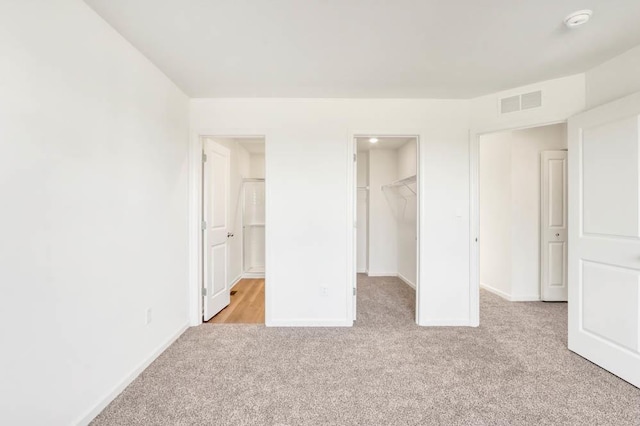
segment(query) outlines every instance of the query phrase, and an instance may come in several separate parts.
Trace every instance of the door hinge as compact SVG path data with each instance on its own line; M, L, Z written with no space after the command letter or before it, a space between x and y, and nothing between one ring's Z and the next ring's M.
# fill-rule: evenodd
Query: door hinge
M354 153L353 156L353 161L356 162L357 162L357 154Z
M356 289L354 286L353 290L353 294L355 297L356 293Z
M202 221L201 224L201 228L203 231L207 229L207 225L206 221Z
M206 288L202 288L202 296L207 296L207 290Z
M204 152L202 155L202 161L203 163L207 161L207 156Z

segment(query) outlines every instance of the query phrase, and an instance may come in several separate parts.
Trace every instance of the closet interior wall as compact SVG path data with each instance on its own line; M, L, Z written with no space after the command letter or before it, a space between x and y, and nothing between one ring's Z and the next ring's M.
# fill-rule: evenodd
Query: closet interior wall
M358 197L357 202L357 272L365 272L370 276L398 276L415 289L417 261L417 184L415 179L417 170L417 140L409 139L404 145L395 149L384 148L384 140L379 141L379 147L358 151L357 174Z

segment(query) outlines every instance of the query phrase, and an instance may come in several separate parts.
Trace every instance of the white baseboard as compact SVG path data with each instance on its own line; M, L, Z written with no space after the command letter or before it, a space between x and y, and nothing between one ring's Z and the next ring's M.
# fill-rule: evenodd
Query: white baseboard
M523 302L536 301L540 301L540 295L512 295L481 282L480 287L486 290L503 298L508 301L513 302Z
M295 319L291 320L271 320L266 323L266 327L349 327L353 326L353 320L320 319L315 320L309 319Z
M480 287L507 300L511 302L511 296L507 293L501 290L495 288L482 282L480 282Z
M233 280L231 285L230 285L229 289L231 289L243 278L243 274L240 274Z
M541 300L540 296L536 295L512 295L510 301L515 302L526 302L539 301Z
M83 415L80 418L75 424L80 425L87 425L114 400L118 395L142 373L156 358L170 346L190 327L187 323L179 328L177 332L172 335L162 344L150 354L150 356L135 368L100 401L96 405Z
M457 327L464 326L468 327L473 326L468 319L435 319L431 320L427 320L418 324L420 326L434 326L441 327L452 326Z
M246 279L264 279L265 277L265 273L256 273L246 272L241 275L241 278Z
M396 277L399 275L395 272L367 272L367 275L370 277Z
M369 272L365 269L361 270L357 270L356 272L360 274L366 274Z
M415 290L416 288L416 284L407 279L406 277L399 273L398 272L397 277L410 287L414 289Z

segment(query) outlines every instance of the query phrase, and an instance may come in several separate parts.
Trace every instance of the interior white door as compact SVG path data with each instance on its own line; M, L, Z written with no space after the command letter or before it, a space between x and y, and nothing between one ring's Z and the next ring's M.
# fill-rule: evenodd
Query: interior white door
M640 93L588 111L569 120L569 320L568 341L569 349L640 388L640 211L639 203L640 173Z
M353 313L352 318L355 322L357 314L357 283L358 261L358 246L359 242L358 235L358 209L359 205L358 202L359 196L357 187L358 177L357 168L358 170L357 155L357 139L353 139L353 144L354 151L353 160L353 170L352 174L353 178L353 182L355 186L354 191L353 203L352 222L353 223L352 234L353 248L352 246L353 264L354 268L352 272L353 279L352 284L353 291L352 304L352 311Z
M357 212L356 227L357 264L357 273L367 273L367 218L368 214L367 210L368 196L368 189L365 187L358 187L357 192L357 203L356 208Z
M567 241L568 237L567 232L567 151L543 151L541 157L541 270L540 274L541 282L541 298L545 301L567 301L568 296L567 277L567 264L568 260Z
M204 219L203 228L204 267L203 274L204 279L203 286L203 317L206 322L230 303L230 293L228 285L227 259L228 255L229 221L228 210L230 190L230 151L225 147L211 140L205 140L204 144L203 181L203 215Z

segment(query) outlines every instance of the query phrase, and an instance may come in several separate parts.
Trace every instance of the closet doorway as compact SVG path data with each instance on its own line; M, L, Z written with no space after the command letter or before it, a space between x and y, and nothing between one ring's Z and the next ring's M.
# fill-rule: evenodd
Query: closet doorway
M248 137L219 137L211 136L203 138L202 210L203 224L203 321L210 323L265 323L265 142L264 138Z
M418 160L419 140L417 136L395 136L368 135L354 137L355 161L355 239L354 316L357 325L413 323L417 322L418 258L419 242L418 238L419 220L419 164Z

